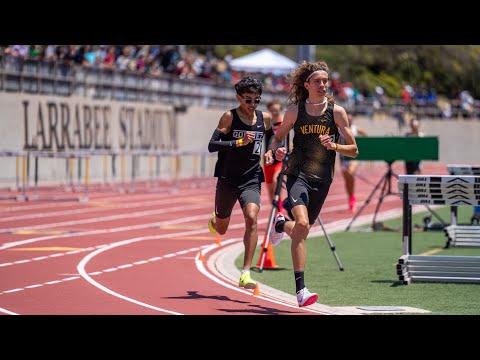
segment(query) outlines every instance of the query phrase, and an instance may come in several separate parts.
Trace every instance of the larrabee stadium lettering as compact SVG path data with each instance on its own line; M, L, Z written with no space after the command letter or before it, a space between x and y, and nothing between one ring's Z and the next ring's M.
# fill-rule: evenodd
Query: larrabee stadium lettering
M105 149L164 149L169 150L175 147L175 121L173 109L163 106L144 104L132 104L102 101L73 101L69 98L65 101L60 100L44 101L30 98L21 101L22 112L23 114L24 150L44 150L59 151Z

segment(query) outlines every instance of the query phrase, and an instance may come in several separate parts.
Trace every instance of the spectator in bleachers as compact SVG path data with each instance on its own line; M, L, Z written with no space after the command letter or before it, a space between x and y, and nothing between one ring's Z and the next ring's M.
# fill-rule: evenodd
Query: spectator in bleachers
M474 100L473 98L467 90L462 90L464 91L461 91L459 96L461 105L462 113L462 114L464 118L468 118L472 117L474 109Z
M178 46L171 46L166 52L162 59L162 60L161 64L164 70L164 72L170 73L174 73L175 72L177 67L176 64L180 61L181 57Z
M412 102L412 98L413 90L410 85L404 85L403 90L402 88L401 94L402 102L405 107L409 108Z
M113 69L115 66L115 48L114 46L110 46L106 55L103 62L103 67L109 69Z
M136 71L139 73L144 73L145 71L145 56L142 52L142 54L139 54L138 58L136 60Z
M446 98L442 98L437 100L437 107L438 107L441 113L442 118L447 118L447 119L452 117L452 109L450 101Z
M119 70L124 71L128 69L128 65L130 61L130 51L129 47L124 47L122 51L122 54L118 57L116 61L116 65Z
M427 93L427 103L430 105L436 105L437 103L437 94L435 90L436 89L430 88L429 89Z
M214 50L210 47L202 54L193 47L187 49L183 46L175 45L5 45L0 47L0 56L3 52L5 65L22 72L24 60L36 60L51 65L40 69L42 73L52 73L56 69L65 75L70 71L72 66L82 66L107 69L114 69L152 76L159 76L164 73L168 73L184 79L203 78L218 84L235 84L242 77L249 75L257 76L264 83L265 89L274 92L288 92L290 86L285 76L270 74L248 74L244 72L236 72L231 69L229 63L233 58L231 54L225 55L223 59L214 54ZM411 85L405 84L398 100L405 104L414 103L419 107L427 107L420 112L426 115L441 116L447 118L451 116L452 110L449 105L439 101L435 89L426 90L417 86L415 93ZM331 78L331 91L347 108L351 108L353 112L357 112L357 108L365 99L370 97L367 88L358 89L354 82L342 82L340 73L333 72ZM474 100L468 92L463 92L459 94L460 111L465 118L475 115ZM373 107L376 113L384 113L387 105L387 99L384 89L377 85L373 92ZM363 113L372 115L368 108L362 108Z

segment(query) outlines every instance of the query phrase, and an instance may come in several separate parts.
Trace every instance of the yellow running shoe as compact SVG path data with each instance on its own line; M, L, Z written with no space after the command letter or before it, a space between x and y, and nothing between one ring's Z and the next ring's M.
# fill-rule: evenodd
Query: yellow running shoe
M217 232L214 225L216 220L215 210L212 214L212 218L208 220L208 228L211 233L215 235Z
M242 287L248 289L254 289L257 285L257 283L251 278L250 273L251 272L247 271L242 274L241 274L239 282L239 287Z

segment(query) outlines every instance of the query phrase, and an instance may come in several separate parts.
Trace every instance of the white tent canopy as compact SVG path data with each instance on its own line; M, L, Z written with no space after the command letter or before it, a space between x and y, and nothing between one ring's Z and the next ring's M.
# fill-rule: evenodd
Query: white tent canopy
M287 57L267 48L235 59L230 62L230 65L233 70L251 72L272 73L275 75L279 75L286 74L292 71L298 64Z

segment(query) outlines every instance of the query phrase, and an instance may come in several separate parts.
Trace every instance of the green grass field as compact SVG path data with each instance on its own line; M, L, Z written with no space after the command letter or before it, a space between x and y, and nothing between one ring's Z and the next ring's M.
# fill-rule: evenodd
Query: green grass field
M395 265L402 254L401 233L401 218L385 222L386 226L400 231L365 232L368 226L358 228L364 231L355 231L334 233L330 237L336 246L338 254L345 268L344 272L340 271L324 236L307 240L307 264L305 270L305 281L310 290L319 293L319 302L331 306L409 306L428 310L435 314L480 314L480 284L415 283L403 286L398 280ZM262 273L252 272L252 277L263 283L294 295L295 290L290 249L290 240L284 240L275 250L275 260L284 270L266 270ZM436 255L480 255L480 248L461 248L443 249L447 239L442 232L437 231L427 232L415 231L413 235L413 254L420 254L431 250ZM472 212L471 207L459 207L459 223L468 223ZM449 208L435 210L446 222L450 223ZM424 212L413 216L413 223L423 225ZM241 269L243 254L236 259L236 266ZM255 265L259 255L258 248L254 258Z

